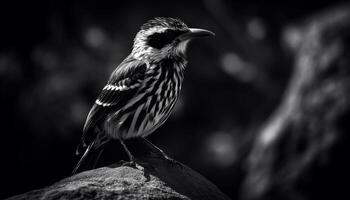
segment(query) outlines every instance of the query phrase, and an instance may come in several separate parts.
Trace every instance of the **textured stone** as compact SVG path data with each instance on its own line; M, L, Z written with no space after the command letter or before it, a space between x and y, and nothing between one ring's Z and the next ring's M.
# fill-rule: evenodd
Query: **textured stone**
M46 188L35 190L19 195L8 198L11 199L45 199L49 200L60 199L72 199L76 200L81 199L121 199L125 200L132 199L196 199L200 200L213 199L221 200L229 199L226 195L221 192L217 187L202 176L188 167L176 161L165 159L158 154L153 152L148 146L143 152L149 153L147 155L143 154L136 157L137 167L129 164L121 162L112 166L100 168L83 172L62 180Z

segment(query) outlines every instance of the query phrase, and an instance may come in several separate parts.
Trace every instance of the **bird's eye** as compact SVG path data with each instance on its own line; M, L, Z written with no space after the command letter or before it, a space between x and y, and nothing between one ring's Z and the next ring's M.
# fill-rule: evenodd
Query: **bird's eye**
M186 32L187 31L175 30L170 30L170 29L160 33L155 33L147 37L147 44L152 47L159 49L163 48L166 45L171 43L175 38L181 34Z

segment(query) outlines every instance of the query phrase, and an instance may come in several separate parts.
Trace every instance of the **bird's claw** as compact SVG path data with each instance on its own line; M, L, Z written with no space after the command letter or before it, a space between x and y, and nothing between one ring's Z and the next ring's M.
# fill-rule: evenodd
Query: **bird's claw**
M141 170L143 171L144 169L144 167L143 167L134 161L128 161L130 162L123 161L122 162L121 166L126 166Z

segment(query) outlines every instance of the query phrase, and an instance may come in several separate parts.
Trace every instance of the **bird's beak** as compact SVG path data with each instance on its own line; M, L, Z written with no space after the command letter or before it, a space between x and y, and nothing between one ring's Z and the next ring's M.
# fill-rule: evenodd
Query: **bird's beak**
M203 29L194 28L190 28L189 31L177 37L180 41L184 41L190 39L202 37L212 36L216 36L215 35L213 32Z

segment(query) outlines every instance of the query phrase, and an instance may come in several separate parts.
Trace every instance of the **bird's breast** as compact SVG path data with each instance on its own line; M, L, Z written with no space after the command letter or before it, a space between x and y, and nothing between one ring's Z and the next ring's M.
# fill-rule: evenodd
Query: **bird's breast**
M175 66L181 64L176 62L171 63L162 63L154 64L147 73L142 86L133 98L122 108L115 113L109 123L111 137L126 139L133 137L144 137L150 134L165 122L169 116L175 104L180 92L183 78L183 70L184 66Z
M143 136L149 135L156 129L164 123L169 116L176 102L180 92L183 79L183 70L184 66L180 66L179 67L180 63L174 62L170 63L166 62L158 65L159 67L156 73L158 75L158 79L154 82L151 88L154 88L150 93L149 99L145 106L149 108L147 109L150 111L146 117L145 123L145 127L141 127L142 130L138 131L138 135Z

